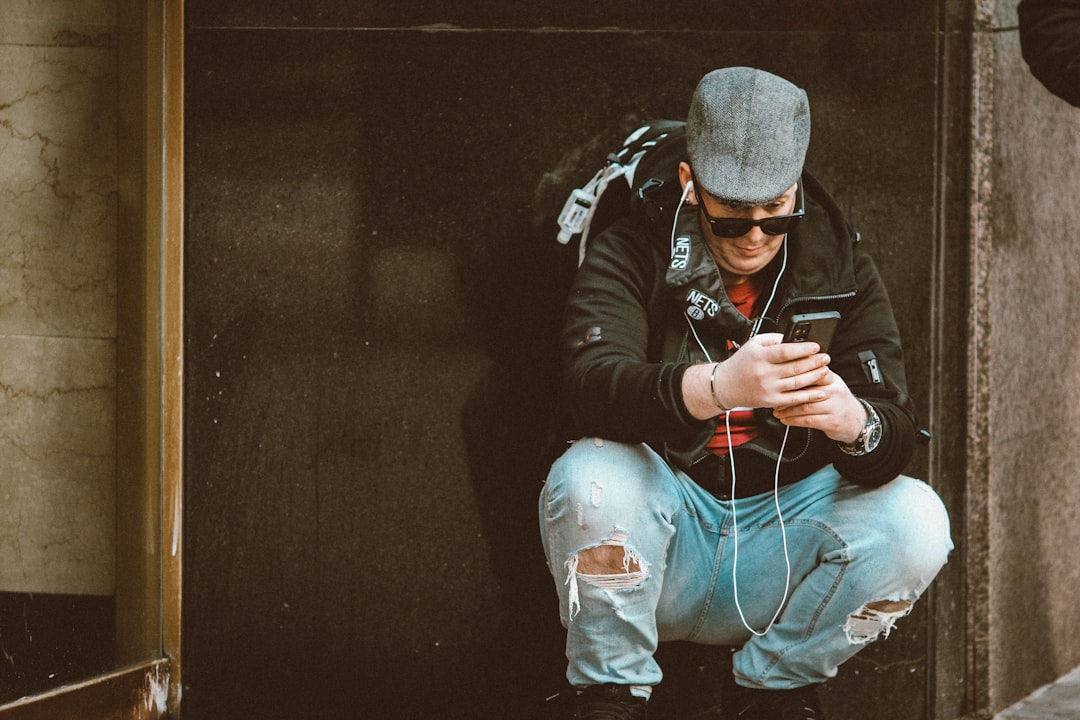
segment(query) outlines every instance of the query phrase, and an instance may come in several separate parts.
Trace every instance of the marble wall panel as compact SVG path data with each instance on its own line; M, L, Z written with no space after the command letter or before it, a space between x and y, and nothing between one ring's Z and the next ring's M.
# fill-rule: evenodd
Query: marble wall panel
M115 53L105 49L0 46L0 330L0 334L113 337L115 330L116 193L116 82Z
M0 592L110 595L114 584L115 472L115 423L117 74L115 1L16 0L0 6Z
M110 594L113 588L114 494L114 398L115 353L112 341L9 336L0 338L0 546L0 592L23 591L75 594Z
M0 45L94 46L108 46L114 43L117 8L115 0L6 0L0 8Z

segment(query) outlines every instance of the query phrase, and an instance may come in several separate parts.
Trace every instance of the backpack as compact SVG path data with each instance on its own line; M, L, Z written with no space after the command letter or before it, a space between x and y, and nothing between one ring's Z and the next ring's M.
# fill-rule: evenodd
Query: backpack
M651 223L666 221L670 223L682 193L678 177L678 163L686 158L685 123L680 121L658 120L639 127L625 139L620 149L608 155L606 164L584 185L570 193L558 217L559 232L557 238L561 244L567 244L576 236L580 236L578 264L584 259L588 238L601 232L618 218L640 215Z

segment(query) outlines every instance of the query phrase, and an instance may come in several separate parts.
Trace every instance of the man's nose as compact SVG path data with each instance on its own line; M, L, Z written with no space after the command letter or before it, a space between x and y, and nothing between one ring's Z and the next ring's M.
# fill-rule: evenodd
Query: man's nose
M764 232L760 226L754 225L747 233L742 236L744 240L755 245L764 244L768 239L768 235Z

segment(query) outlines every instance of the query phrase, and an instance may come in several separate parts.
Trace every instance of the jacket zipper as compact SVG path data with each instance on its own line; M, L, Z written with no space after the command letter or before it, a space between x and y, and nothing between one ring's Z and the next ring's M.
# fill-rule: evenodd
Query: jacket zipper
M865 350L858 353L859 358L863 365L868 381L872 384L882 384L883 380L875 353L871 350Z

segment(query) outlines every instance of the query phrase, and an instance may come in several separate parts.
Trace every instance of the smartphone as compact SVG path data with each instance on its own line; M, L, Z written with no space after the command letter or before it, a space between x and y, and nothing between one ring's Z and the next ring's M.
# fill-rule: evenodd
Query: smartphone
M791 323L784 337L784 342L816 342L820 347L820 352L827 352L834 333L840 319L840 313L835 311L797 314L792 317Z

